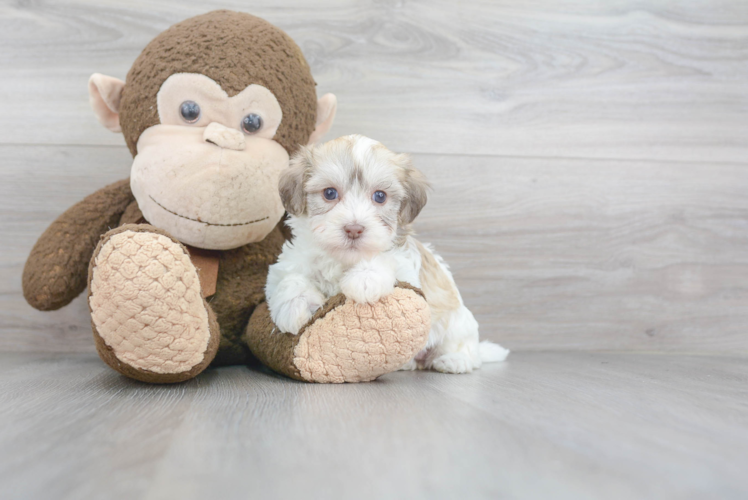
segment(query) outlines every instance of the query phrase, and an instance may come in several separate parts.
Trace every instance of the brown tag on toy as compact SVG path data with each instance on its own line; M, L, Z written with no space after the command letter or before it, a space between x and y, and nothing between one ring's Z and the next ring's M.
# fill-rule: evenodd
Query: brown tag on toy
M215 294L219 267L219 251L200 249L185 245L189 252L191 261L197 270L202 292L205 298Z

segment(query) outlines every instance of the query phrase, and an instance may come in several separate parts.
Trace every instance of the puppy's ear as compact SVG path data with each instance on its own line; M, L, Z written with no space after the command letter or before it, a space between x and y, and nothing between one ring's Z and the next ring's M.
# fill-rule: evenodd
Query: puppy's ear
M427 202L430 185L423 173L413 167L412 162L409 156L404 154L398 154L395 161L403 170L403 175L402 182L405 189L405 195L401 203L399 218L399 223L402 225L410 224L419 214Z
M302 146L291 158L289 168L282 172L279 181L279 190L281 199L285 209L290 214L297 216L303 214L306 208L306 198L304 190L304 185L308 173L312 167L312 148Z

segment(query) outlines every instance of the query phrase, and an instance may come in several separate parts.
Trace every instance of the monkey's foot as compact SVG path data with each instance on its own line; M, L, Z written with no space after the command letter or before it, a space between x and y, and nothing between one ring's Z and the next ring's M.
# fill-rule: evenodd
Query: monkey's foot
M213 313L202 297L198 275L185 248L177 241L164 232L148 225L126 225L108 232L103 236L94 253L89 268L89 303L96 346L100 356L107 364L124 375L146 382L159 383L179 382L192 378L204 370L215 357L219 340L219 329Z
M428 306L421 293L407 284L399 283L393 292L373 305L356 303L341 294L329 300L296 335L281 332L273 325L265 302L257 307L246 330L246 339L251 352L273 370L299 380L323 383L335 383L371 381L384 374L398 370L416 356L426 345L430 328L430 314Z

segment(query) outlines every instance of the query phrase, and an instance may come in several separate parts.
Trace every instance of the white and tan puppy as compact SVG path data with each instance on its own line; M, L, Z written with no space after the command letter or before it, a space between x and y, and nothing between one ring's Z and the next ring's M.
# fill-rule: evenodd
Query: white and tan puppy
M293 232L293 239L285 244L277 263L270 266L266 294L272 319L280 330L295 334L330 297L340 293L357 302L374 303L391 292L397 280L403 281L421 289L430 307L432 324L427 347L403 369L429 368L448 373L465 373L480 367L483 362L504 360L509 351L496 344L479 341L478 323L463 302L448 267L438 255L411 235L410 225L426 203L428 184L424 176L412 166L409 156L391 152L380 143L359 135L350 135L316 146L303 148L292 158L290 168L280 176L280 193L285 207L290 216L287 222Z

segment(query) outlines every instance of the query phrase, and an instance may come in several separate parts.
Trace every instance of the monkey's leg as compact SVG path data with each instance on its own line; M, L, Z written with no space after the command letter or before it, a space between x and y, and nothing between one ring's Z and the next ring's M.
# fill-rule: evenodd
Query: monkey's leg
M381 375L400 369L423 349L428 339L430 324L429 308L420 291L404 283L399 283L393 293L372 305L355 303L341 294L329 300L297 335L279 332L272 322L266 303L259 305L253 313L246 331L246 339L251 352L273 370L299 380L323 383L361 382L374 380Z
M103 236L94 253L89 268L89 304L95 341L100 356L112 368L129 377L146 382L159 383L180 382L194 377L205 369L214 358L218 347L220 334L218 324L212 310L202 297L197 272L184 246L165 232L148 225L135 225L129 224L110 231Z

